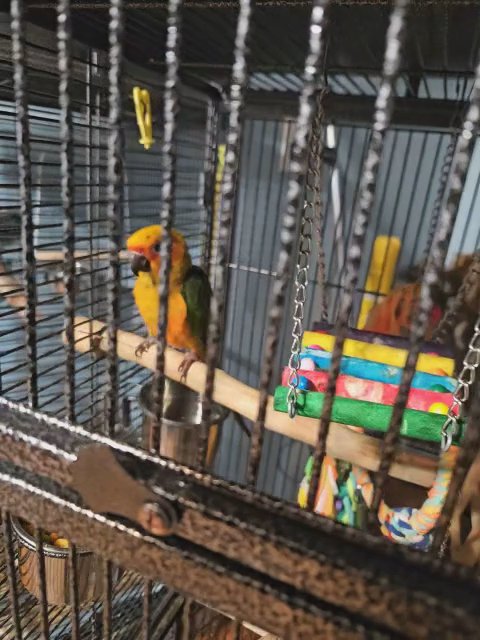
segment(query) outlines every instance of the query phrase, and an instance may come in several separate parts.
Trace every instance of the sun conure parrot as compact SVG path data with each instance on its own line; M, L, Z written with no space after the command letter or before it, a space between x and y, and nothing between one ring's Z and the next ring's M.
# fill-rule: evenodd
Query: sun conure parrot
M201 268L193 266L184 237L180 232L172 229L171 267L169 285L168 318L166 339L169 346L186 351L186 355L179 368L184 380L193 361L204 360L205 355L210 303L212 292L207 276ZM131 263L132 272L137 276L133 292L137 307L146 325L149 336L136 350L137 356L146 351L155 343L158 330L159 300L159 280L160 258L159 251L163 230L160 225L151 225L138 230L127 239L127 250L132 254Z

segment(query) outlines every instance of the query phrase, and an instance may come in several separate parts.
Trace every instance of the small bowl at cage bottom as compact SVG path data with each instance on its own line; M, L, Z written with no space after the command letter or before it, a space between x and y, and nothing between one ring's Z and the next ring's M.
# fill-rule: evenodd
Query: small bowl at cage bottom
M201 396L183 385L166 378L163 412L162 429L160 439L160 455L166 457L184 465L193 466L197 463L197 457L200 441L202 414L202 403ZM208 468L213 464L218 445L221 426L228 414L228 410L214 403L212 409L209 429L206 462ZM143 435L146 448L150 450L152 446L152 425L153 421L151 383L149 382L141 388L139 396L139 403L143 413Z
M43 546L45 565L46 589L47 602L51 605L71 605L70 586L69 548L60 548L44 541ZM30 525L19 519L11 518L12 525L16 538L18 554L18 567L22 584L35 597L40 598L40 581L37 556L37 544L35 539L27 529L31 529ZM101 597L103 592L103 560L89 551L77 548L76 560L77 566L78 594L79 602L84 603L93 601ZM114 582L116 578L115 572L113 578Z

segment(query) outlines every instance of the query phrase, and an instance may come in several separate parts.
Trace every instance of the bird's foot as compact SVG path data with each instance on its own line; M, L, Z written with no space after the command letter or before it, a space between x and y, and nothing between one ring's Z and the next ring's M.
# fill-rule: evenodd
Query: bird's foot
M135 351L135 356L140 357L150 349L150 347L157 344L157 338L155 337L150 336L139 344L136 348Z
M200 361L199 355L192 351L188 351L178 368L178 371L181 372L181 382L185 382L189 370L192 365L196 362Z

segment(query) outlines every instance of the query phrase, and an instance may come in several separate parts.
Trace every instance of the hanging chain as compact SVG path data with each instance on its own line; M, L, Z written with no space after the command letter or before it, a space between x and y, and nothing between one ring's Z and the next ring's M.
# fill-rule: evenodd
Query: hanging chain
M296 409L299 380L298 372L301 366L301 346L304 330L303 323L305 315L305 307L314 220L314 216L318 226L317 232L321 234L321 227L323 223L320 193L321 186L320 179L320 172L322 141L323 101L326 90L322 90L317 97L317 106L316 113L312 126L312 131L309 149L308 167L306 178L306 194L301 223L298 256L295 278L295 293L293 319L291 352L288 364L289 368L287 403L289 417L293 419L296 414ZM323 249L319 253L319 260L322 261ZM322 293L322 305L325 306L324 299L324 289ZM324 311L322 307L322 316Z
M304 307L306 299L306 291L308 283L309 260L310 258L313 222L312 217L312 207L311 203L305 202L300 233L300 241L296 271L295 282L296 291L295 295L293 319L291 352L288 365L290 370L288 381L289 390L287 395L288 411L290 418L294 418L296 414L296 406L299 377L298 373L301 363L300 353L303 334Z
M323 232L325 213L325 208L322 201L322 178L323 180L322 168L323 164L322 159L324 151L323 145L322 132L324 111L323 109L324 99L328 92L328 88L324 88L319 94L317 98L317 107L312 126L312 142L309 167L310 171L310 177L307 173L307 182L311 177L311 185L309 185L313 192L313 213L314 229L317 251L317 277L316 282L318 289L320 317L322 321L328 321L328 306L326 280L327 278L325 252L323 245Z
M441 441L441 447L443 452L447 451L450 447L454 437L458 434L459 430L458 421L463 417L465 404L469 399L471 387L475 381L476 371L480 364L480 315L476 322L473 335L469 343L467 352L463 361L463 367L457 379L457 386L453 395L453 400L448 412L447 418L442 428Z

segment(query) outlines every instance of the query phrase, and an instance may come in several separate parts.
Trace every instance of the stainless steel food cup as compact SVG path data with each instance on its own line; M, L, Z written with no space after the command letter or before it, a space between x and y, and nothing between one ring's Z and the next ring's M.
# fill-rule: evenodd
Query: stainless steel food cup
M47 543L43 544L45 567L47 603L54 605L66 605L71 604L70 593L70 581L71 577L68 556L70 550L60 548ZM40 598L40 582L36 550L37 546L36 540L27 532L18 519L12 518L12 525L16 538L18 553L18 567L21 581L24 587L35 597ZM103 560L89 551L77 548L77 571L79 603L90 602L101 597L103 592ZM115 568L113 578L117 579Z
M200 436L200 427L202 419L202 402L199 394L176 382L166 378L162 426L160 441L160 454L181 464L192 466L196 465ZM207 466L212 465L218 445L219 437L222 424L228 414L228 410L218 405L213 404L209 430L207 456ZM139 403L144 415L143 426L144 441L147 448L151 449L152 423L153 415L151 409L152 404L151 395L151 383L147 383L141 388L139 396Z

